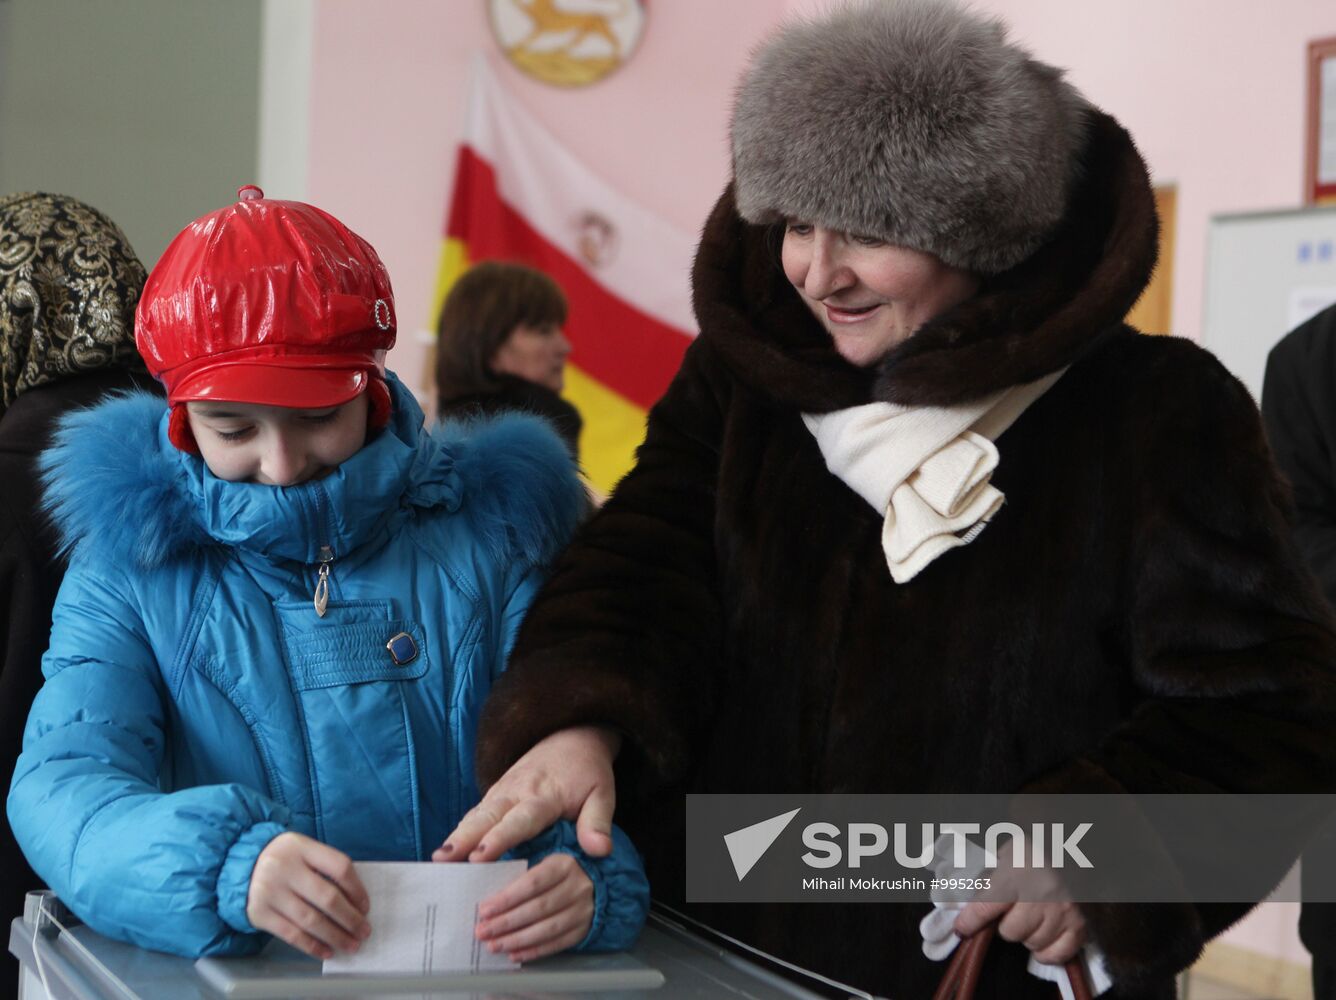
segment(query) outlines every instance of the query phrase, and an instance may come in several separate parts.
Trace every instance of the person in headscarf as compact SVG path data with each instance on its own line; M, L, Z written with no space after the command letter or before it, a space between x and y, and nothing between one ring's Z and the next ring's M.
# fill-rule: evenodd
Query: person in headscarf
M134 345L134 314L147 273L121 229L100 211L72 197L42 193L0 195L0 485L0 692L0 774L7 790L21 746L24 723L42 679L40 663L48 644L52 608L65 568L54 531L40 510L41 492L34 465L59 417L69 410L89 406L111 391L155 387ZM7 820L0 817L0 915L5 921L22 913L25 892L42 886L20 853ZM17 964L6 954L0 965L0 982L16 982Z
M476 762L487 796L437 853L488 861L554 815L578 816L584 844L603 843L612 807L643 852L656 898L742 942L871 993L907 999L931 996L954 928L971 954L999 920L977 997L1051 998L1053 966L1081 955L1112 977L1111 998L1172 998L1175 977L1247 904L1091 903L1068 898L976 900L937 928L925 903L705 903L687 899L683 838L687 794L1329 792L1336 783L1336 641L1327 610L1288 538L1287 501L1248 391L1209 354L1185 339L1141 336L1123 321L1149 280L1157 253L1157 221L1147 169L1122 125L1006 36L1004 24L953 2L865 0L787 25L756 51L736 96L732 121L733 178L705 225L691 278L700 334L650 418L636 465L566 551L531 609L480 726Z

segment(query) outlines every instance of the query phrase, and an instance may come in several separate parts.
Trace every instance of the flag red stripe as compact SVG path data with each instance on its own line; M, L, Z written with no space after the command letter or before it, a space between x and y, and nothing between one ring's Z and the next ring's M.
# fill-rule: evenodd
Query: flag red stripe
M648 409L663 393L674 374L691 339L688 334L645 313L595 281L582 266L532 228L522 215L499 196L494 168L469 147L460 146L454 191L446 235L460 239L467 245L469 260L500 259L519 261L547 272L561 285L569 300L570 312L565 332L573 347L572 360L589 375L642 408Z

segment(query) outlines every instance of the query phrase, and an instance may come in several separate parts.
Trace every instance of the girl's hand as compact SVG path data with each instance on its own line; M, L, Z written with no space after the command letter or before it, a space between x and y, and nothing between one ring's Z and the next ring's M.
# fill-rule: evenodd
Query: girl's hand
M256 861L250 882L246 913L254 927L269 932L309 955L322 959L331 958L336 950L354 952L372 931L365 915L369 912L369 897L347 855L314 839L289 831L274 838L261 852Z
M480 920L474 933L493 953L504 952L515 962L525 962L566 950L582 941L591 928L594 910L593 884L574 857L564 853L556 853L545 858L504 889L483 901L479 908Z

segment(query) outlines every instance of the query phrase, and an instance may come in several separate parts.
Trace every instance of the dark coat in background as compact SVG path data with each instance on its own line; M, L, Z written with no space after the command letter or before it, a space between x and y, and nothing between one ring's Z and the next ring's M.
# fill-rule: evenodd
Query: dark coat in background
M578 409L558 394L539 384L510 375L497 375L498 387L495 391L480 392L451 398L441 398L438 402L438 418L443 419L464 418L494 415L501 412L514 411L533 413L546 419L554 428L578 462L579 456L579 436L583 426L583 421Z
M1290 332L1273 347L1268 357L1263 388L1262 414L1269 442L1278 466L1293 490L1294 535L1298 548L1311 565L1329 603L1336 605L1336 306L1331 306Z
M41 491L34 464L58 418L69 410L91 405L108 391L152 385L134 345L134 313L147 274L124 233L105 213L70 196L43 192L0 194L0 616L0 773L8 790L29 709L42 680L40 661L49 644L52 606L65 569L50 527L41 513ZM0 928L22 912L24 892L41 886L15 844L7 818L0 818ZM17 982L18 962L0 949L0 997L9 995L7 987ZM119 511L107 510L107 519L117 518Z
M986 281L976 296L929 323L871 370L848 366L781 274L776 234L740 221L727 191L706 225L692 278L701 333L651 418L636 467L566 553L532 609L483 720L477 759L482 782L492 782L539 738L571 724L605 724L626 735L618 766L618 818L645 854L655 896L746 942L855 986L897 998L929 997L944 968L920 954L921 905L684 905L683 793L1328 791L1336 787L1336 644L1322 602L1289 542L1284 497L1251 398L1214 358L1185 340L1140 336L1121 322L1151 274L1158 235L1146 168L1116 121L1095 112L1078 188L1053 240L1016 268ZM882 517L831 473L800 416L874 401L952 405L1066 367L1070 370L997 441L1001 460L992 480L1007 502L977 540L944 554L905 586L892 582L880 544ZM1173 997L1173 976L1246 907L1179 904L1081 906L1118 986L1108 997ZM979 997L1052 997L1055 987L1026 974L1023 947L994 944Z
M7 791L21 746L23 731L31 704L42 683L41 659L49 644L52 607L65 570L65 560L57 555L58 542L46 516L39 511L42 493L36 470L36 458L47 445L57 420L68 411L91 406L109 392L157 386L146 373L113 368L72 376L26 390L0 415L0 611L4 624L0 666L0 779ZM22 856L6 818L0 816L0 910L6 930L9 919L22 913L24 893L43 886ZM17 971L0 985L0 994L17 976Z
M1267 436L1279 467L1292 487L1294 508L1293 526L1296 545L1315 573L1329 604L1336 607L1336 306L1331 306L1285 336L1270 352L1266 368L1261 409ZM1304 854L1302 872L1304 903L1299 924L1300 936L1314 960L1314 987L1317 1000L1336 998L1336 902L1307 902L1329 896L1336 884L1336 824L1330 823Z

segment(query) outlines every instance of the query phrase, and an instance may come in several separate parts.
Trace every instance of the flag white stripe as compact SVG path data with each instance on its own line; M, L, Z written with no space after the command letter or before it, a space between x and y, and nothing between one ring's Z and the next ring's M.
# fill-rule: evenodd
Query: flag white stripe
M595 175L506 93L482 55L475 58L464 141L495 169L500 196L540 234L586 268L587 273L607 291L653 317L694 337L696 327L690 304L690 269L694 251L694 239L618 192ZM577 244L580 215L593 210L611 222L616 231L616 250L609 261L594 268L585 264Z

